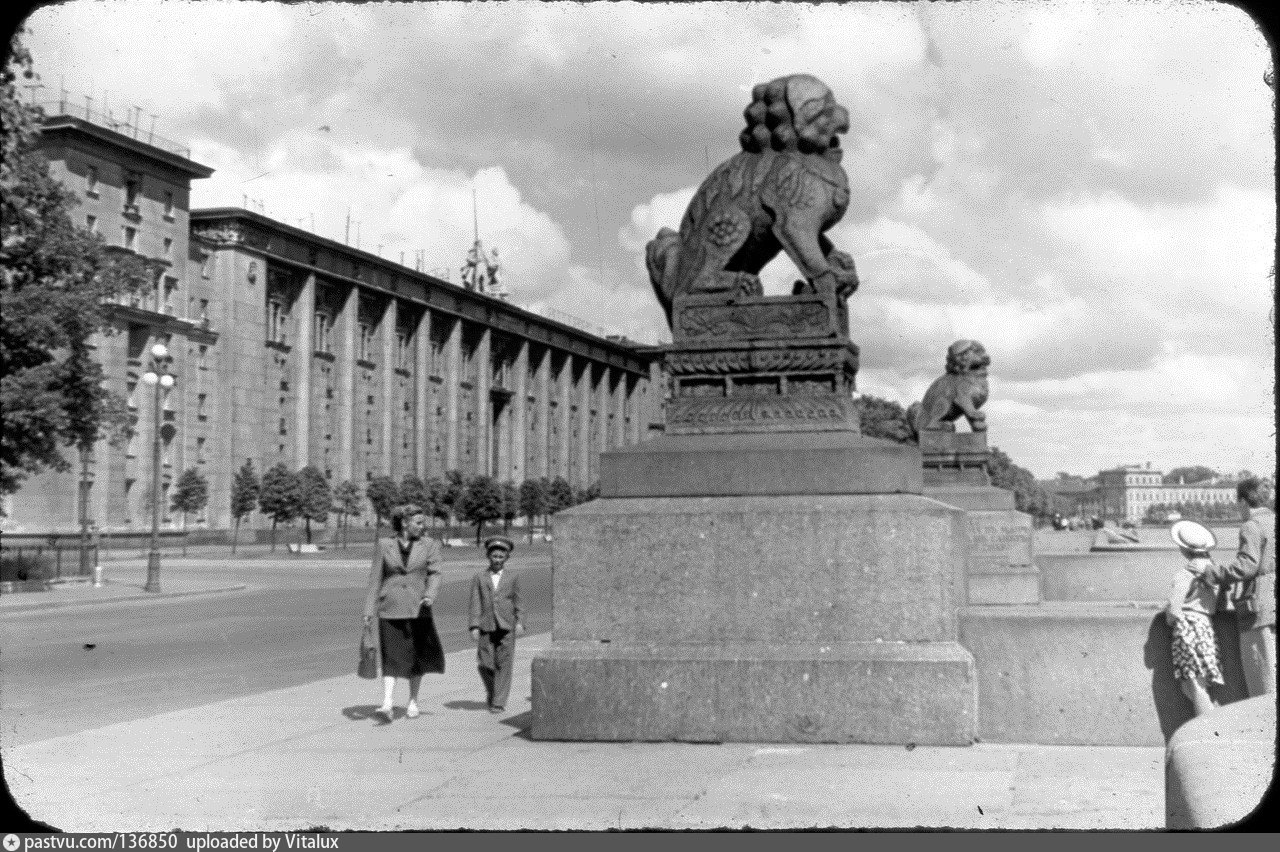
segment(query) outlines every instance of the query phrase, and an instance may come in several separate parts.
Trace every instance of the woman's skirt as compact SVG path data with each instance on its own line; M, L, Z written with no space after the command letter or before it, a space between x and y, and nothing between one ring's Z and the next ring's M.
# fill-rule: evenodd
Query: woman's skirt
M380 619L380 634L383 676L417 677L427 673L443 673L445 669L444 653L429 606L423 606L417 619Z
M1208 617L1199 612L1184 612L1179 614L1173 630L1172 643L1172 658L1175 678L1182 680L1203 679L1209 683L1223 684L1218 647L1212 624Z

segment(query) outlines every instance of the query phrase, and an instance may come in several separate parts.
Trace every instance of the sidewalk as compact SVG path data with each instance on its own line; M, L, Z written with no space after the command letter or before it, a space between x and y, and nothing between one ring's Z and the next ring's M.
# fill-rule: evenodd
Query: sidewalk
M420 719L405 719L406 686L398 683L396 719L390 724L371 714L380 698L380 684L348 675L5 749L5 775L15 798L33 817L67 831L284 830L326 827L337 830L711 828L901 827L1150 829L1163 827L1164 749L977 744L967 748L837 745L536 742L528 739L530 659L551 637L545 634L520 639L512 700L503 716L486 712L471 650L448 655L446 674L423 679Z
M167 571L162 580L160 593L145 592L145 568L140 572L128 572L129 580L105 578L102 586L96 588L90 580L77 580L52 583L49 591L29 592L18 592L0 595L0 613L18 613L67 606L149 600L238 591L246 589L246 584L182 576L181 572ZM142 579L134 581L135 573Z

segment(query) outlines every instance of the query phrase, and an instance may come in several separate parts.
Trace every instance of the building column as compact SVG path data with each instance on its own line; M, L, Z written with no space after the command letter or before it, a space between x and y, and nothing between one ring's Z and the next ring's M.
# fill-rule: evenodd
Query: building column
M429 399L429 385L431 333L431 312L424 308L414 332L415 350L414 382L415 394L415 415L414 422L415 444L415 473L424 480L428 477L428 464L432 436L426 425L430 422Z
M590 484L590 460L593 437L590 420L590 413L593 401L592 382L593 364L584 358L584 366L577 390L578 410L578 445L575 449L578 465L579 485L584 488Z
M299 468L309 466L310 432L310 417L312 401L312 383L311 378L314 347L314 335L316 280L314 273L309 273L295 304L294 310L297 321L296 372L295 419L295 457Z
M521 340L513 368L514 372L514 384L513 409L508 420L510 427L509 455L510 461L505 473L510 480L518 485L527 478L526 461L526 453L528 426L529 344L527 340Z
M550 371L552 352L548 347L543 349L537 372L536 385L536 405L538 406L537 429L534 437L535 443L534 461L532 474L539 477L550 477L549 448L551 429L550 418L551 414L550 397Z
M614 417L613 425L609 440L609 449L620 447L626 443L626 388L628 376L625 371L615 368L611 368L610 372L616 377L616 384L612 386L611 395L611 407Z
M396 411L395 401L396 337L398 317L398 304L395 297L390 297L380 322L381 332L382 403L381 410L382 455L381 472L387 476L392 476L394 452L394 418Z
M554 475L563 477L572 484L571 475L572 466L570 462L572 446L571 423L572 408L575 400L573 380L573 367L574 355L566 353L562 367L557 379L559 386L559 413L560 451L558 468Z
M627 431L627 443L633 445L640 442L640 410L639 402L641 383L641 378L628 376L628 385L625 398L627 413L630 419Z
M476 351L477 376L475 386L476 395L475 414L477 422L476 436L477 444L477 472L483 475L493 475L493 442L492 407L490 397L492 382L491 352L492 336L490 328L484 327Z
M461 346L462 324L461 318L452 317L444 320L450 324L445 349L446 366L444 379L445 383L445 421L444 425L446 432L445 455L445 471L458 470L460 426L460 417L458 399L459 385L461 381Z
M354 476L353 454L354 450L354 394L359 298L359 287L351 286L335 324L339 351L335 359L335 368L337 387L338 427L338 481L351 481Z
M597 418L594 440L592 446L591 463L589 468L588 485L598 478L600 454L608 449L610 434L609 412L612 400L609 390L610 368L605 365L599 365L599 382L593 385L593 400Z

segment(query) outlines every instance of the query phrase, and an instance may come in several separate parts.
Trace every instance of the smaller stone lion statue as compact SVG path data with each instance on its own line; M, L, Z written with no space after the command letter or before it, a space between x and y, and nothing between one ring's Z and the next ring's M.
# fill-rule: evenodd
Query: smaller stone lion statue
M917 437L924 431L955 432L955 422L962 416L967 420L973 433L986 431L985 414L980 410L987 400L989 392L987 369L991 362L983 344L974 340L958 340L947 349L946 373L931 384L921 402L913 403L907 411L907 419Z

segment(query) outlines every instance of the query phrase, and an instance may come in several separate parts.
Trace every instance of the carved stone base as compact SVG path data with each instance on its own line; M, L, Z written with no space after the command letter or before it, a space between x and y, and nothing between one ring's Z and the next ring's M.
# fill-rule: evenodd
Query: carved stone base
M665 430L670 434L769 432L859 431L857 408L852 398L858 363L858 348L847 338L845 304L836 298L806 293L784 297L743 296L731 299L703 295L679 299L675 343L666 353L665 366L671 383Z
M668 401L666 432L673 434L697 434L762 432L859 431L858 411L851 396L834 394L806 395L787 394L774 396L723 398L694 397Z
M928 430L920 433L919 444L926 473L926 484L935 485L955 484L974 485L989 485L987 466L989 454L985 432L959 432L938 430Z

